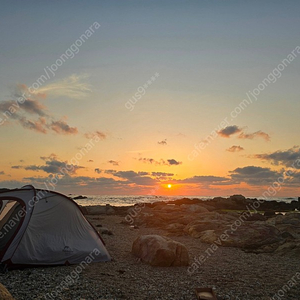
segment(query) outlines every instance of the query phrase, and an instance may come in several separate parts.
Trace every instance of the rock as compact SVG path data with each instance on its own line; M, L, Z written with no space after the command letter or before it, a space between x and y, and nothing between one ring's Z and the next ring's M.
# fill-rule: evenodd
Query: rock
M177 223L173 223L168 225L164 228L170 233L172 233L178 235L182 235L184 234L183 230L185 227L185 225L183 224Z
M80 195L75 197L72 199L74 200L87 199L88 197Z
M275 254L282 255L280 256L289 254L292 257L300 257L300 241L296 241L294 242L288 242L280 246L276 249Z
M243 225L239 227L234 231L228 230L228 239L221 244L225 246L239 247L245 249L252 250L256 250L261 247L267 245L275 244L275 249L273 247L272 250L275 250L278 246L279 244L285 242L279 230L273 226L267 225L258 224L256 223L252 224L248 223L250 224Z
M186 247L182 244L165 237L157 235L144 235L139 237L133 242L132 249L132 253L136 256L140 258L144 262L149 264L153 266L160 266L164 267L175 266L187 266L189 263L189 255Z
M242 201L246 199L243 195L237 194L239 195L234 195L230 196L230 198L229 199L237 201Z
M93 206L86 206L87 211L89 215L94 215L105 214L110 215L115 214L115 210L111 205L107 204L106 206L99 205Z
M192 199L188 198L182 198L184 199L179 199L171 201L168 201L168 203L177 205L188 204L196 204L200 202L201 202L201 200L197 198Z
M300 213L291 212L287 212L289 213L286 213L285 217L287 218L298 219L300 220Z
M200 236L198 237L200 237L200 241L205 243L212 244L218 239L218 235L215 232L215 230L208 230L201 232Z
M100 234L113 235L113 234L109 229L105 227L101 227L99 230Z
M174 204L165 204L163 205L158 205L153 208L154 211L158 210L159 211L167 212L171 212L180 210L180 207Z
M201 221L199 220L197 221L192 222L185 227L184 230L187 234L195 238L199 238L202 234L203 231L210 230L215 230L225 228L223 227L227 224L221 221L203 220Z
M284 232L287 237L287 234L285 233L289 233L292 237L296 239L300 239L300 226L295 226L291 224L279 224L275 227L283 234Z
M264 216L268 217L275 216L276 215L275 211L265 211L264 214Z
M206 213L210 211L206 208L202 206L197 204L193 204L189 205L184 204L179 207L186 209L188 209L186 210L191 212L198 213Z
M258 213L255 213L251 215L247 218L247 221L264 221L268 218L267 217L263 215Z
M3 300L14 300L14 299L7 289L0 283L0 299Z

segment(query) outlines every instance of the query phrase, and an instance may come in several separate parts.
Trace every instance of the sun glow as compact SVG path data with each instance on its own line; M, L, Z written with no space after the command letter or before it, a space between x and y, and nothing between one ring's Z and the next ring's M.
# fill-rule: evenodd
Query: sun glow
M170 189L172 186L173 185L169 184L166 186Z

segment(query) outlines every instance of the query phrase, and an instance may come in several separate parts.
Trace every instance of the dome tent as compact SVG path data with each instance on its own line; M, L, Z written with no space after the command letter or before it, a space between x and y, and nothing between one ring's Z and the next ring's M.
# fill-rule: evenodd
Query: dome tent
M78 264L85 260L91 253L94 253L93 262L106 261L112 260L99 234L90 223L86 220L79 207L73 200L57 192L36 189L32 186L28 185L17 189L0 192L0 260L1 264L8 267L30 265L34 266L49 265Z

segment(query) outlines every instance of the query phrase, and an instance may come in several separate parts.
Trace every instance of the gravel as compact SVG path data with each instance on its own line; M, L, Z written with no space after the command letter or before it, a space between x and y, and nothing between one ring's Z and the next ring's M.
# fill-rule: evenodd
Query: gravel
M205 253L206 259L192 274L187 267L172 267L168 268L152 267L141 262L131 254L132 242L141 234L155 234L166 235L165 231L149 228L133 228L123 222L125 218L118 216L102 216L97 218L89 217L94 225L101 224L110 230L114 235L104 235L107 248L114 260L111 262L91 264L80 272L76 273L75 266L36 268L10 271L4 274L0 274L0 280L17 300L28 299L54 299L71 300L98 299L107 300L120 299L195 300L194 287L213 287L220 300L271 300L279 291L279 297L273 299L300 300L300 280L295 275L300 269L299 258L272 256L268 254L260 254L246 253L239 249L220 247L209 255L205 252L210 245L201 243L196 239L186 236L168 236L173 239L184 244L189 250L191 263ZM294 277L295 281L293 286L283 290L283 286ZM75 275L72 281L62 287L61 285L71 274ZM53 297L47 296L47 293L54 295Z

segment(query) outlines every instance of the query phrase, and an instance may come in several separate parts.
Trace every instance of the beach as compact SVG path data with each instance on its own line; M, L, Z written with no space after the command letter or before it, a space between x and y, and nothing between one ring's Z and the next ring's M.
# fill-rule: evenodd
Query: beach
M117 299L182 299L191 300L196 299L194 289L198 287L210 287L214 289L219 299L245 300L288 299L299 299L300 289L300 278L297 277L299 269L299 256L287 254L265 253L248 253L237 247L218 247L213 251L207 251L212 245L190 235L174 233L159 226L143 224L144 216L151 212L160 212L174 210L171 214L176 215L175 209L182 213L181 205L166 205L162 207L143 207L134 218L134 226L127 217L138 207L114 207L110 206L89 208L86 217L101 233L113 261L103 263L92 263L82 269L77 266L65 266L16 270L0 275L1 281L17 300L26 299L104 299L108 300ZM176 267L155 267L147 264L132 254L132 244L140 235L157 235L164 236L181 243L187 248L190 259L190 266ZM61 284L70 274L75 279L64 286ZM201 219L205 214L196 212L189 212L188 217L194 215ZM190 209L192 204L184 204L183 209ZM204 253L205 259L200 263L199 259ZM294 284L287 285L292 280ZM97 214L97 210L102 212Z

